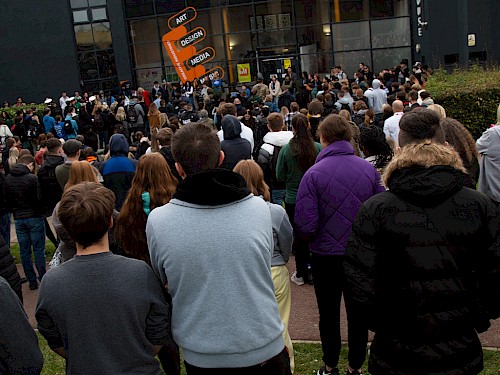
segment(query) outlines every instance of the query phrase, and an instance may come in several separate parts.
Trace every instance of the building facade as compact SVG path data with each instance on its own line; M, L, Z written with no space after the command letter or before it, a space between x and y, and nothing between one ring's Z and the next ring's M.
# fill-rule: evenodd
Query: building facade
M376 71L395 66L404 58L412 62L420 61L431 66L494 62L500 57L500 47L494 38L496 29L493 16L500 13L500 3L496 0L294 0L38 0L11 2L0 15L0 30L4 38L0 43L3 52L0 56L0 96L10 100L19 95L32 102L56 96L63 90L92 92L117 90L121 81L130 81L135 86L150 88L155 80L177 81L179 77L162 41L163 35L170 31L169 18L188 7L196 8L196 17L185 26L188 31L203 27L205 37L197 43L198 50L210 46L216 54L206 65L207 70L219 66L226 72L223 79L228 85L239 82L238 64L247 64L249 78L253 81L260 72L267 80L271 74L283 74L290 65L295 72L329 74L331 66L340 65L351 78L361 61Z

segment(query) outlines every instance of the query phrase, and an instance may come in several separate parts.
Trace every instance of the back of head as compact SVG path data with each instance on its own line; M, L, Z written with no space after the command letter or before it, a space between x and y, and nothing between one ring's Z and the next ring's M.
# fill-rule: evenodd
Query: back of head
M200 113L200 118L204 119L207 118L208 118L208 111L204 109L202 109L201 111L200 109L199 115Z
M452 118L447 117L440 119L440 124L443 130L445 135L445 139L459 154L464 161L471 162L474 157L478 157L478 153L474 139L469 131L458 121Z
M34 166L35 161L34 157L28 152L28 154L20 155L17 161L18 164L22 164L27 166L32 163L33 163Z
M234 168L233 171L241 175L245 180L249 189L254 195L259 196L261 195L266 201L270 201L270 193L268 185L264 182L264 175L262 169L255 161L251 160L240 160Z
M347 120L347 121L351 121L352 119L350 114L350 112L344 109L339 112L339 116Z
M227 115L231 115L236 116L237 114L236 106L232 103L225 103L219 108L221 116L223 117Z
M268 125L273 132L277 132L282 130L284 122L282 115L278 113L273 113L268 116L267 121L268 119Z
M379 89L381 86L381 81L377 79L374 79L372 82L372 88L375 89Z
M352 138L352 134L351 127L348 121L340 116L335 114L331 114L324 119L321 123L318 129L318 134L322 140L328 144L331 144L337 141L345 140L349 142Z
M49 138L51 139L47 139L47 149L48 153L53 155L57 155L59 154L59 150L62 148L62 144L60 140L56 138Z
M290 108L291 112L298 112L300 108L299 107L298 103L297 102L293 102L290 104ZM499 114L500 112L500 105L499 107Z
M59 205L58 214L61 223L70 236L77 244L81 245L84 249L92 245L99 243L106 234L110 227L112 215L115 205L115 196L112 191L95 182L84 182L71 187L64 192Z
M214 168L218 166L221 148L218 136L207 125L200 123L190 123L177 131L172 138L172 152L175 160L183 169L186 175L190 175Z
M312 100L308 107L308 112L311 116L315 116L322 115L324 110L322 103L315 99L313 100Z
M426 108L435 112L436 112L439 118L442 119L447 117L445 109L440 105L438 104L431 104Z
M156 134L156 138L160 146L168 146L171 144L172 136L173 138L173 133L172 129L168 128L162 128L161 130L160 128Z
M422 110L409 112L402 116L399 124L400 128L399 139L399 145L403 147L409 144L416 143L421 143L427 140L431 140L436 143L445 144L445 134L440 124L440 120L437 114L433 111L426 109L420 109Z
M395 112L403 112L404 108L404 106L403 102L399 100L395 100L392 105L392 110Z
M71 165L69 177L68 181L64 189L66 190L71 187L75 185L79 184L83 182L98 182L97 176L95 171L91 164L86 161L74 161Z
M227 115L222 118L221 125L223 130L224 140L231 140L236 138L240 138L240 136L242 129L240 121L235 116L231 115Z

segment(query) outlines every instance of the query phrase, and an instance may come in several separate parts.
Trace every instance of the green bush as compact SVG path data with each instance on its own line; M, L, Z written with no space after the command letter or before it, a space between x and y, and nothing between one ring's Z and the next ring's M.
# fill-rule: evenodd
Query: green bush
M26 106L16 107L0 108L0 112L5 112L7 113L7 117L13 120L15 117L18 110L22 109L25 111L34 107L36 108L36 113L40 119L40 121L43 117L43 111L47 106L46 104L42 103L40 104L27 104Z
M442 105L445 109L448 117L455 118L468 128L474 138L478 139L481 135L491 124L496 123L497 109L500 103L500 67L494 67L485 69L480 66L474 66L467 70L456 69L450 73L442 69L435 70L433 75L428 78L426 89L429 92L436 103Z

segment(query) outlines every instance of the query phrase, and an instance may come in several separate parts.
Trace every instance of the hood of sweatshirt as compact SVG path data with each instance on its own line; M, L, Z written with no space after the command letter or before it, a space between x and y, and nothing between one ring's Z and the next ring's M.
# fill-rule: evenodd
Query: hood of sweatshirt
M372 82L372 88L375 89L379 89L381 87L381 83L380 80L376 79L375 78Z
M239 174L229 170L219 169L211 169L188 176L180 182L173 198L189 203L208 206L216 206L231 203L243 199L252 194L248 188L245 179Z
M122 134L115 134L111 137L110 141L110 145L109 147L111 156L119 156L117 155L127 156L129 151L129 146L125 136Z
M278 132L269 132L265 135L263 139L264 143L267 143L275 146L282 147L289 143L289 142L293 137L293 132L291 131L280 131Z
M234 116L230 115L225 115L227 116L224 116L221 122L223 132L224 136L224 140L230 140L238 138L240 138L240 134L242 130L240 121Z
M10 172L13 176L22 176L31 173L31 172L27 166L26 165L17 163L11 167Z

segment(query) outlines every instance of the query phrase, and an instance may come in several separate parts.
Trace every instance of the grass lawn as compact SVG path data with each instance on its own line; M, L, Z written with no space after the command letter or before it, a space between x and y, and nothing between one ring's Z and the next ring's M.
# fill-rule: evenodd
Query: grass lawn
M46 258L47 262L50 262L56 249L53 243L49 241L46 241L45 251L46 255ZM21 261L19 249L19 244L17 243L11 243L11 253L14 258L16 264L21 264Z
M302 344L294 343L295 355L295 375L315 375L317 370L322 366L321 356L322 358L321 346L318 344ZM41 375L65 375L64 360L49 349L45 340L40 334L39 341L45 360L45 364ZM500 370L500 352L484 350L484 360L485 370L480 374L485 375L498 375ZM347 347L343 345L339 366L342 375L347 365ZM184 368L182 368L182 374L185 374ZM365 374L366 372L366 362L365 364Z

